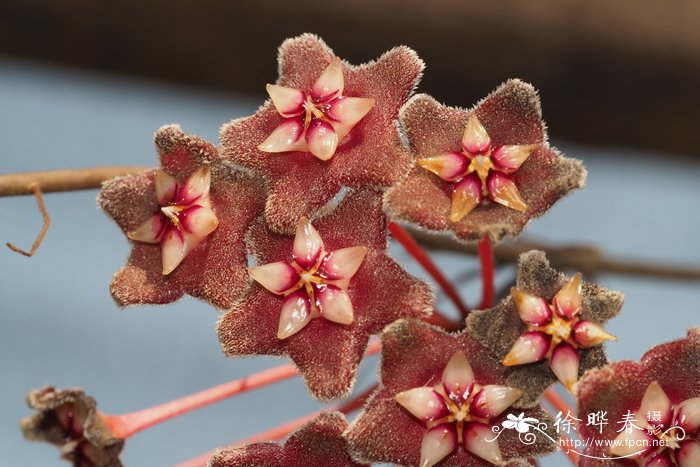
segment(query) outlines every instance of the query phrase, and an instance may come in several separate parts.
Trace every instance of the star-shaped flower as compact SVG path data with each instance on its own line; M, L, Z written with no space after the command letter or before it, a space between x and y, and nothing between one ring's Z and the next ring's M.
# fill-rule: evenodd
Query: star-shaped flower
M265 212L267 220L273 231L292 234L301 216L313 217L314 213L336 195L343 186L358 187L365 186L386 187L395 183L407 174L412 163L411 155L404 149L397 126L398 113L417 84L425 65L408 47L395 47L375 61L357 67L341 61L321 39L311 34L305 34L284 42L279 51L279 76L277 84L267 86L272 98L253 116L232 121L221 129L222 157L262 175L269 184L270 191Z
M210 460L209 467L247 467L254 466L277 467L295 467L299 466L312 467L359 467L363 465L353 461L348 453L347 442L341 435L348 425L342 413L334 412L324 412L314 420L308 423L292 434L283 445L269 442L240 446L232 446L218 450Z
M160 128L154 137L162 168L108 181L104 184L98 199L100 204L132 241L133 249L127 265L116 273L110 288L115 301L122 306L149 303L168 303L178 299L185 293L204 299L221 308L229 307L244 294L249 284L247 272L247 255L243 239L250 223L262 212L265 194L258 181L249 176L234 171L220 162L214 146L198 137L187 135L176 124Z
M281 305L280 321L277 334L279 339L284 339L298 332L314 318L321 317L340 324L350 324L353 320L353 309L351 300L347 292L350 280L359 268L367 252L367 247L363 246L346 247L335 251L327 252L322 239L307 217L302 217L299 222L291 253L291 261L281 261L250 268L251 277L272 293L286 297Z
M579 360L578 349L584 349L599 345L604 342L616 338L595 323L581 318L582 307L581 274L577 273L566 285L555 294L550 304L547 299L530 294L515 287L511 288L511 295L523 324L527 325L527 330L519 337L503 360L503 364L507 366L527 364L547 360L551 369L560 381L571 391L578 378Z
M311 391L317 397L324 400L341 398L352 389L357 368L370 336L379 332L387 325L402 317L420 318L431 314L433 294L426 284L411 276L386 254L387 240L386 221L382 211L381 193L368 189L350 193L332 212L311 222L302 221L300 232L297 236L274 234L261 218L251 229L248 240L259 266L250 270L256 281L249 295L234 306L219 322L218 331L224 352L228 355L289 355L302 372Z
M595 284L583 283L579 274L570 279L550 267L544 252L531 251L521 255L516 283L509 296L493 309L472 312L467 320L470 334L493 352L504 364L512 367L508 380L509 384L524 391L523 400L531 401L557 378L571 390L579 375L589 369L604 365L608 362L601 343L614 337L602 329L601 325L618 314L624 300L623 293L608 290ZM549 364L541 361L547 359Z
M496 434L512 405L520 406L518 399L522 391L508 386L505 381L505 368L465 332L449 334L429 325L416 321L400 320L387 328L382 335L381 384L364 411L346 432L354 458L368 462L383 462L428 467L438 463L442 466L486 466L494 464L527 465L526 459L552 451L557 446L542 435L536 438L534 444L526 445L519 440L517 430L503 430L497 438ZM550 418L540 408L512 411L543 422L551 427ZM547 432L548 436L556 438L556 434Z
M555 202L573 189L584 185L586 172L579 161L566 158L548 145L538 97L533 87L519 80L510 80L503 84L470 111L444 106L431 97L423 94L413 97L401 112L400 121L406 130L410 146L417 163L405 180L387 191L386 208L395 219L411 222L433 231L451 231L459 240L478 240L487 235L495 242L507 234L516 236L530 219L542 215Z
M27 404L39 412L21 421L22 432L26 438L32 441L41 441L53 444L60 448L61 457L72 462L75 467L122 467L119 456L125 441L113 436L106 422L97 411L95 400L77 388L59 390L49 386L42 389L30 391L27 396Z
M629 465L635 460L637 465L653 467L694 467L700 464L700 328L689 329L687 338L660 345L649 350L641 359L640 363L629 361L620 361L586 373L577 386L579 416L605 412L606 423L580 425L581 438L593 440L587 444L580 461L580 466ZM597 458L629 456L624 459L602 460Z

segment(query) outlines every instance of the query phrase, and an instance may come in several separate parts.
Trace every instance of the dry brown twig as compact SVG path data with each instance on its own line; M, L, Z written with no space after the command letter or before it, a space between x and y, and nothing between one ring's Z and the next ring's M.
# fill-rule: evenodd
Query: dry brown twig
M591 276L602 272L671 279L700 281L700 269L695 267L659 264L635 260L613 259L606 256L600 248L588 245L551 246L540 243L521 240L513 243L502 243L494 248L495 258L501 262L516 263L521 253L534 249L544 250L555 268L573 268ZM33 255L41 243L49 224L49 217L43 202L42 193L83 190L100 188L102 182L120 176L130 175L146 169L145 167L125 166L92 167L91 168L19 173L0 175L0 196L35 195L45 223L29 253L7 243L16 252L29 256ZM407 228L419 242L428 248L452 251L463 254L478 255L477 245L464 245L446 236L434 235L411 227Z
M28 188L34 193L38 206L43 218L43 225L31 248L28 252L18 247L11 242L7 242L7 246L13 251L28 257L32 257L34 255L41 244L50 225L50 218L46 209L43 199L41 187L38 183L34 182L29 184Z

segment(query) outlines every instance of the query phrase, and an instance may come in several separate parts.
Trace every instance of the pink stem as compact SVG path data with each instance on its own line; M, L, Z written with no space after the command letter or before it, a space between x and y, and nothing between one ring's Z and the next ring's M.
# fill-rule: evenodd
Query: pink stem
M294 365L286 364L272 368L177 399L172 401L139 411L120 415L105 415L106 422L115 437L126 439L139 432L170 419L226 399L235 395L285 380L298 375L298 370ZM376 341L369 345L366 351L366 356L378 353L381 347L380 342Z
M445 277L442 273L435 265L427 253L421 247L406 229L400 225L392 222L387 225L392 235L406 250L430 275L438 284L462 314L464 317L468 314L470 310L464 303L454 287Z
M488 309L493 305L494 291L494 257L490 240L488 236L486 236L479 242L478 247L481 264L483 289L480 309Z
M268 430L235 443L235 445L245 445L267 441L276 441L283 438L296 429L318 417L324 411L338 411L347 414L357 409L362 407L372 392L376 389L377 385L375 384L364 392L353 398L339 405L332 407L306 415ZM205 467L213 454L212 452L208 452L179 464L175 467Z

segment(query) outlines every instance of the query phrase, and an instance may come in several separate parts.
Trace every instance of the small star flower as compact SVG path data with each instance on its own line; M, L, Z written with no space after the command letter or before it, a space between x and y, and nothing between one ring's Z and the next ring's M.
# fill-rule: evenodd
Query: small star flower
M465 332L450 334L422 322L401 320L394 323L383 332L380 386L360 415L346 433L354 458L365 462L388 463L426 467L438 464L443 467L454 466L527 465L527 459L551 452L557 446L543 436L535 438L534 444L524 445L515 430L502 430L497 438L496 433L509 414L510 407L521 406L519 399L522 392L505 384L506 369ZM513 413L523 413L525 417L545 422L551 427L551 419L539 408L519 409ZM546 432L555 439L557 434Z
M346 247L335 251L327 252L320 236L307 218L302 217L298 225L291 256L291 261L282 261L251 268L249 272L251 277L272 293L286 297L281 306L280 321L278 329L278 338L284 339L298 332L314 318L321 317L340 324L350 324L353 320L353 307L347 291L350 280L359 268L367 252L367 248L363 246Z
M39 412L21 421L21 427L24 437L32 441L41 441L53 444L60 448L61 458L72 462L75 467L122 467L119 456L125 441L113 436L106 422L97 411L95 400L78 388L59 390L49 386L42 389L30 391L27 396L28 406Z
M632 461L643 467L694 467L700 464L700 328L689 329L687 338L660 345L649 350L638 363L627 361L619 361L598 369L587 372L576 387L580 414L606 411L610 423L601 427L580 426L582 439L590 438L593 442L587 444L579 465L586 467L602 465L627 465ZM619 422L631 413L629 430L624 428ZM601 461L595 458L628 456L623 459Z
M344 416L337 412L323 412L319 417L305 425L291 435L283 445L269 442L259 443L243 446L232 446L218 450L210 460L209 467L247 467L254 466L277 467L294 467L298 466L313 467L362 467L362 465L353 461L348 453L347 442L342 436L343 431L348 427Z
M410 148L416 160L416 165L406 178L386 193L386 209L395 220L411 222L433 231L450 231L459 239L467 241L478 240L487 235L495 242L505 235L517 236L530 219L542 215L559 199L573 189L583 187L586 173L580 162L566 158L548 145L538 97L533 87L519 80L508 80L470 111L444 106L426 94L414 96L402 110L400 120L406 131Z
M394 399L417 418L426 423L427 430L422 442L420 466L429 467L436 464L460 446L481 458L496 465L502 464L502 457L497 440L491 442L487 441L492 433L491 420L499 415L523 395L521 390L499 385L490 385L480 386L475 380L472 368L463 351L458 349L449 361L442 374L441 380L433 387L423 386L398 393Z
M503 360L503 365L510 366L539 362L544 359L548 360L551 369L561 382L571 391L578 378L579 360L578 350L592 347L616 338L591 321L582 319L581 274L577 273L563 288L556 293L550 303L544 298L535 296L522 291L515 287L511 289L511 294L522 322L527 326L527 330L518 339Z
M431 314L433 295L427 285L411 276L386 254L387 242L386 221L382 211L382 194L372 190L362 190L349 193L333 211L310 222L302 218L297 236L275 234L261 218L252 227L248 235L249 247L254 253L257 266L250 271L256 281L249 294L219 320L218 333L224 352L229 356L252 355L289 355L302 372L313 395L322 400L342 398L351 391L358 366L371 335L379 333L385 326L402 317L420 318Z
M259 181L223 165L214 146L200 138L186 134L175 124L158 129L155 140L162 167L135 175L115 179L105 183L98 198L100 205L132 241L132 252L127 265L116 273L110 288L115 301L122 306L148 303L159 304L172 302L186 293L206 300L219 308L228 308L245 293L249 285L247 270L247 255L243 239L250 223L262 212L265 194Z
M584 371L607 364L607 360L601 343L615 338L602 329L602 324L618 314L624 300L623 293L608 290L600 286L581 282L580 274L571 279L551 268L543 252L533 251L520 255L516 285L509 296L493 309L472 312L466 321L470 334L488 348L506 365L512 368L508 378L509 385L524 390L523 400L531 401L557 379L570 390Z
M232 121L221 129L222 158L248 168L265 178L270 190L265 211L266 220L274 232L292 234L301 216L311 217L344 187L387 187L397 182L409 172L412 162L411 156L404 147L397 125L399 111L415 88L425 65L410 48L396 47L370 63L356 66L343 61L319 38L308 33L298 37L286 40L279 49L279 77L276 85L267 85L271 99L252 116Z
M259 147L261 151L274 153L296 151L307 152L324 161L330 159L335 153L338 145L358 122L371 110L375 103L375 99L343 96L344 85L343 68L340 58L336 57L307 92L283 86L268 84L267 90L275 107L284 120Z

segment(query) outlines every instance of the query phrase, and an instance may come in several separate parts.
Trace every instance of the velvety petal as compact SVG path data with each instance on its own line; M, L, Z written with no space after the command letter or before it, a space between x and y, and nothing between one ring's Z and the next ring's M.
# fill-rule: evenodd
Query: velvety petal
M455 450L458 445L456 431L453 424L442 424L427 430L423 438L421 446L421 452L420 467L431 467L439 462Z
M551 336L539 331L529 331L522 334L515 342L508 353L503 360L503 364L507 366L519 365L531 363L539 361L543 359L549 350L551 340Z
M303 269L309 269L316 264L324 248L323 240L308 218L302 217L298 223L292 253L294 259Z
M678 463L678 467L692 467L700 465L700 441L687 441L683 442L680 450L676 456Z
M483 153L491 146L491 140L486 130L481 123L476 115L471 114L468 119L461 143L463 149L470 154L478 154Z
M276 294L282 294L290 289L299 281L300 277L294 268L287 261L280 261L255 267L249 269L250 276L268 290Z
M496 385L485 385L479 391L474 398L470 408L470 412L480 417L491 419L499 415L508 408L521 397L523 391L519 389L506 386Z
M508 354L513 344L527 328L522 322L513 297L502 301L492 309L472 312L467 320L468 329L471 335L500 358ZM544 253L539 251L531 251L521 255L518 266L516 288L525 293L538 297L551 298L567 284L569 278L551 267ZM583 310L580 317L601 326L608 320L619 312L624 300L624 294L594 284L584 283L582 289ZM524 391L522 398L516 402L516 406L532 404L536 400L536 396L557 380L548 366L548 361L534 364L514 366L508 378L508 386L519 388ZM599 345L580 351L580 374L593 368L600 367L608 363L603 346Z
M481 184L475 175L468 175L455 185L452 192L452 198L449 219L452 222L459 222L481 203L482 199L482 189Z
M306 140L302 137L304 134L304 122L302 117L290 117L281 122L258 147L260 151L268 153L274 153L294 151L305 151L307 148Z
M339 141L339 136L331 124L318 118L313 118L306 132L306 141L309 151L318 158L324 161L328 160L335 154Z
M487 182L489 197L491 200L503 205L521 212L525 212L527 209L527 205L523 200L514 181L508 176L497 173L492 173L489 177Z
M493 440L494 434L489 425L478 423L466 423L464 430L464 445L466 449L481 458L495 465L501 465L503 461L499 445L498 440Z
M179 181L183 182L200 167L210 164L218 160L218 153L216 147L211 143L197 136L185 133L179 125L171 124L159 128L155 134L154 141L158 154L162 170Z
M585 348L595 346L607 341L616 339L616 337L606 332L603 328L588 320L583 320L576 323L573 330L574 332L574 339L577 344Z
M700 430L700 397L695 397L684 401L677 405L676 410L676 414L674 418L674 425L680 426L685 430L688 435L698 434L698 430Z
M281 304L280 311L280 316L277 334L278 339L285 339L302 330L310 321L312 316L310 300L304 291L298 291L286 297Z
M155 185L156 199L159 206L166 206L172 202L177 190L178 184L176 179L162 170L156 170L155 175Z
M628 361L619 361L598 369L586 372L577 385L578 413L593 413L600 410L608 411L608 420L620 420L629 410L634 414L639 408L644 395L649 385L655 380L659 383L673 404L678 404L700 394L700 328L691 328L686 338L655 346L644 355L639 363ZM602 433L582 424L580 428L580 436L598 439L614 439L620 426L613 424L603 427ZM600 456L608 451L591 443L584 452L588 455ZM593 464L586 461L581 463L585 466ZM584 305L584 314L588 308Z
M380 388L370 400L364 412L359 416L346 433L355 457L363 461L407 465L419 465L421 441L425 433L425 423L413 416L394 399L396 394L428 384L433 385L440 381L448 357L460 349L467 355L478 384L505 384L507 369L485 349L464 332L450 334L430 325L416 321L400 320L387 327L382 335L382 358L380 368ZM538 456L556 449L556 444L540 436L533 445L528 446L519 441L517 431L505 430L499 438L502 456L505 462L514 462L518 459ZM471 466L486 467L493 465L464 449L457 449L439 465L443 467ZM545 412L539 409L517 410L543 422L551 427L553 422ZM499 425L507 417L505 413L492 421ZM556 440L557 436L552 427L545 431ZM489 440L496 435L490 433Z
M398 393L395 397L397 402L414 416L423 421L431 421L448 415L449 411L444 399L431 387L419 387Z
M351 130L374 106L376 102L375 99L358 97L351 97L343 96L333 100L329 103L326 115L331 119L331 123L338 134L339 141L341 141Z
M441 382L448 396L453 400L460 403L465 401L471 393L475 382L474 378L474 374L470 364L464 352L460 350L454 353L448 362L442 374Z
M539 144L525 163L512 175L523 202L528 208L526 213L494 204L484 204L456 223L449 221L451 192L448 184L427 176L421 168L416 168L400 183L389 190L386 197L387 210L393 219L411 222L433 231L452 231L460 240L475 241L487 236L496 242L506 235L516 236L530 219L542 215L559 199L574 188L583 186L586 174L580 162L565 158L546 144L537 94L531 86L518 80L511 80L503 85L478 105L474 112L495 145L518 145ZM427 95L419 95L411 99L402 112L401 121L406 130L413 155L418 159L458 148L471 112L461 109L444 106Z
M445 181L456 181L463 177L467 170L469 164L468 160L462 153L454 151L455 152L446 152L418 159L416 162L419 166L435 174Z
M580 357L578 352L574 347L567 343L560 343L553 350L549 365L551 369L560 381L569 391L573 391L573 387L578 378Z
M523 292L515 287L511 289L511 293L521 319L525 324L541 326L551 321L552 316L552 312L547 302L544 298Z
M167 221L161 213L156 213L149 218L140 226L135 230L127 233L127 235L130 239L141 242L154 244L160 242L160 237Z
M535 144L530 144L528 145L504 145L494 148L491 158L496 168L505 173L510 174L518 170L525 161L539 145Z
M324 318L336 323L347 325L353 323L353 308L351 300L347 292L335 286L330 285L319 289L316 295L320 310Z
M269 195L266 210L266 219L275 232L292 233L301 215L311 217L344 187L388 187L406 176L412 165L411 156L403 146L397 126L398 111L412 92L423 69L423 64L413 51L405 47L398 47L388 52L377 60L365 65L353 66L341 61L345 83L343 96L376 100L375 107L381 111L369 111L338 144L334 157L324 162L307 152L291 152L280 157L270 157L256 147L270 135L282 120L271 102L266 104L253 116L232 121L221 130L222 157L263 176L268 185ZM284 42L280 49L280 76L277 84L301 90L309 89L334 58L335 54L316 36L305 34ZM336 130L340 136L346 130L340 127Z
M224 352L228 355L289 355L301 370L312 394L319 399L327 400L344 397L353 387L356 371L370 336L379 332L390 323L402 317L420 318L431 313L432 294L425 284L409 275L384 253L386 246L386 221L382 211L381 194L372 190L350 191L336 208L325 215L314 220L313 224L329 252L356 245L363 245L369 248L362 265L350 281L347 291L353 306L354 321L348 325L339 325L322 318L314 319L300 332L284 340L277 339L276 334L279 318L280 299L258 286L254 287L250 295L233 307L218 323L218 333ZM258 264L284 260L292 249L295 240L291 236L273 233L262 218L252 225L248 235L249 244Z
M659 412L661 420L658 423L669 426L672 415L672 405L670 400L659 383L657 381L653 381L646 389L640 406L637 412L636 417L638 421L647 420L647 415L651 412Z
M359 467L363 465L353 461L348 452L347 443L342 436L343 431L348 427L343 414L336 412L324 412L315 419L291 434L283 446L275 443L260 443L244 446L233 446L218 450L210 461L210 467L247 467L254 466L275 467L296 466L319 467L333 466L342 467Z
M331 252L325 257L319 269L319 273L325 277L333 280L350 279L354 275L361 265L367 253L367 247L363 246L342 248Z
M343 70L342 63L339 57L335 57L330 64L317 79L311 89L311 96L314 102L327 102L333 98L343 94L344 86Z
M289 117L298 116L305 112L303 105L306 98L304 92L299 90L277 85L268 84L266 87L268 93L277 111L284 117Z
M553 301L555 310L560 317L571 318L579 313L582 307L581 288L581 282L582 278L581 273L577 273L572 278L554 297Z

